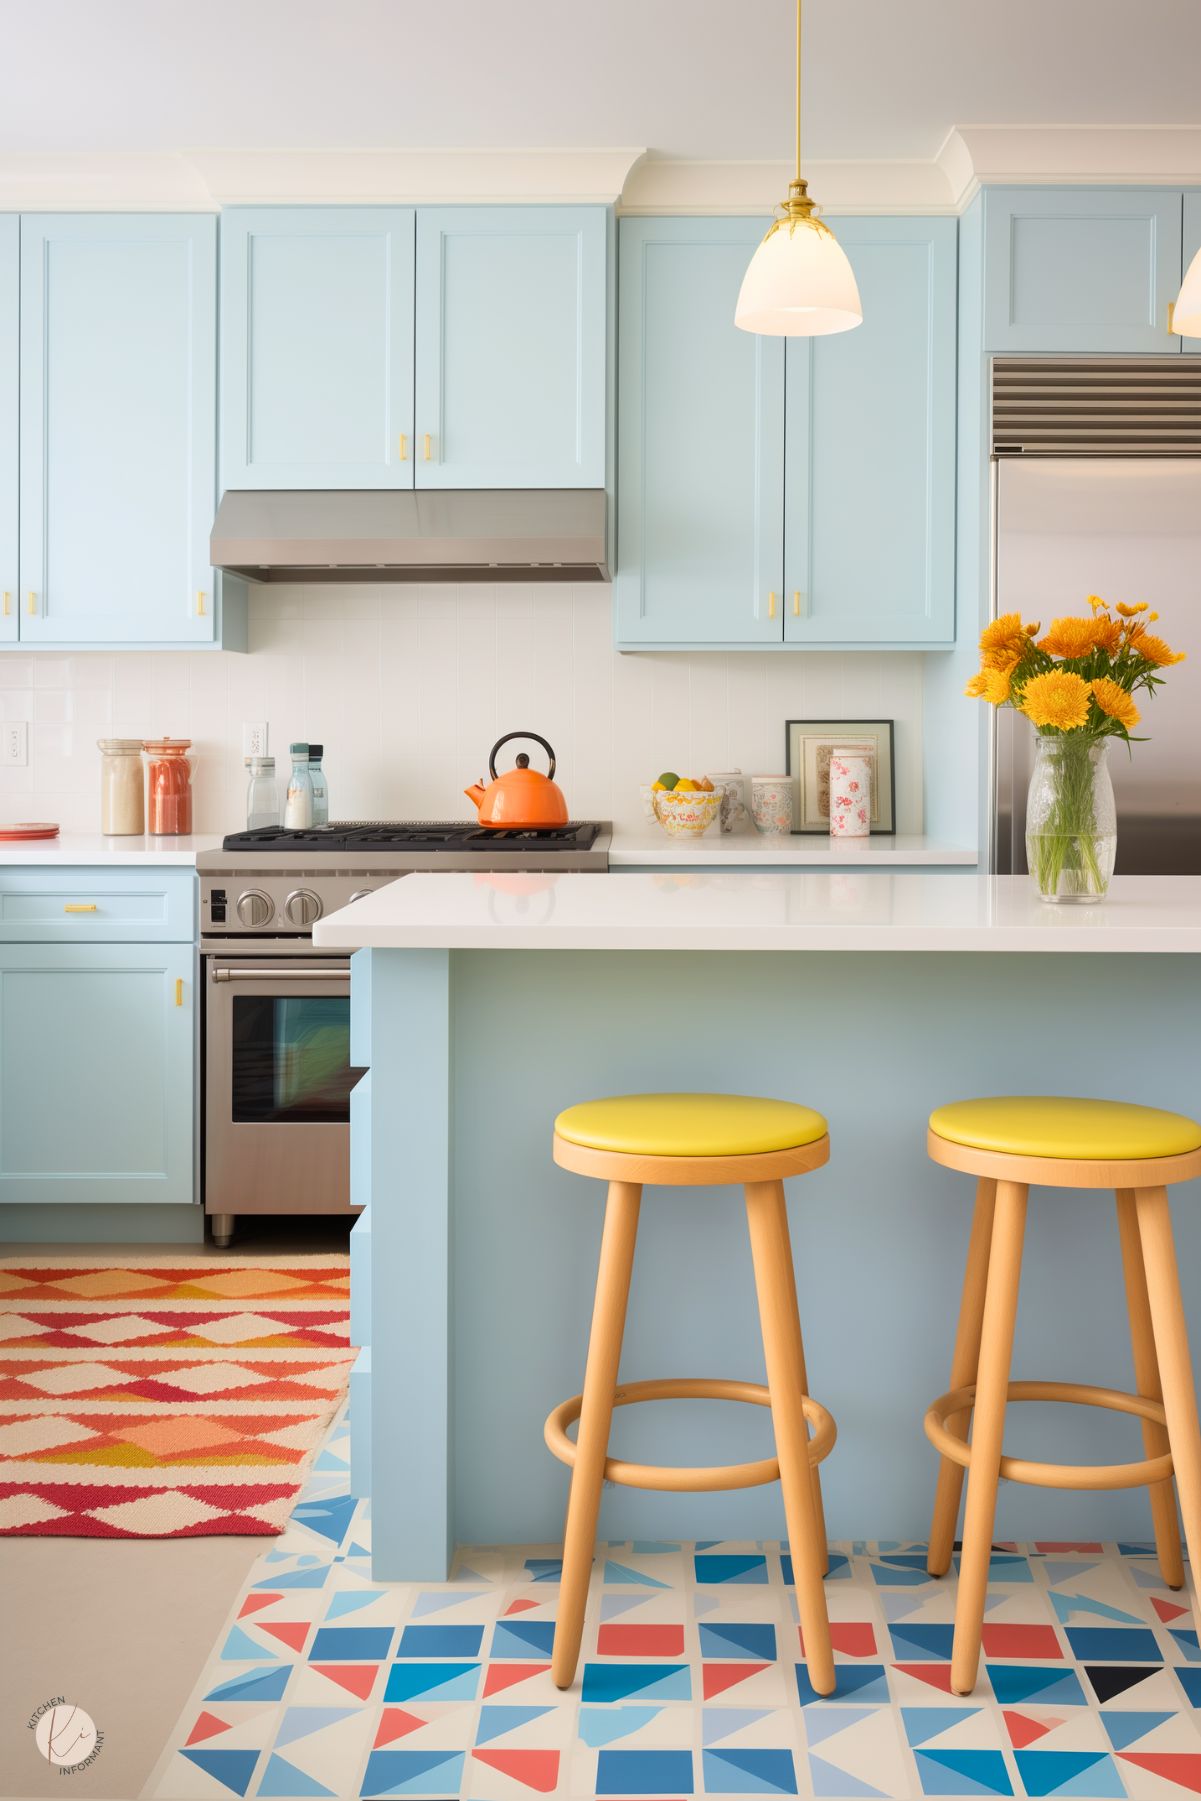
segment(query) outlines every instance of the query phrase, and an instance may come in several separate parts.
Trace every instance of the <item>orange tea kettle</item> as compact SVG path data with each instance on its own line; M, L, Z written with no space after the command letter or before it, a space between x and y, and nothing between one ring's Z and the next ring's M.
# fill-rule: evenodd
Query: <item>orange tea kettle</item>
M488 765L491 782L487 788L477 782L463 791L477 805L481 827L499 830L549 830L567 825L569 816L565 798L553 779L556 767L555 754L550 744L536 733L512 732L502 737L491 749ZM498 777L495 760L502 746L515 738L539 743L549 758L549 773L545 776L529 767L529 756L522 752L516 759L517 767Z

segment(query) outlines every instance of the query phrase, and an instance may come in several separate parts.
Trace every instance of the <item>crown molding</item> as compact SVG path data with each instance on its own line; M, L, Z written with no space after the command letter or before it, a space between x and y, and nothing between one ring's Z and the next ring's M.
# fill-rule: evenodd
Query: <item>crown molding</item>
M794 167L786 162L745 162L729 163L673 160L647 155L633 168L622 192L618 210L624 214L746 214L770 216L785 197ZM937 162L838 162L806 161L804 172L822 211L837 213L952 213L958 209L945 173Z
M0 156L0 210L215 210L235 204L375 204L545 202L613 204L644 151L634 148L588 150L384 150L380 151L216 150L121 154L105 153L15 154Z
M635 148L600 149L408 150L201 150L135 153L8 154L0 156L0 210L215 210L236 204L616 203L622 213L770 215L782 200L793 169L785 162L676 161ZM831 213L958 213L985 184L1201 185L1201 126L1027 126L963 125L952 128L930 160L807 162L805 172L822 209Z
M1176 187L1201 184L1201 125L1056 125L1033 126L961 125L951 130L937 155L959 207L964 206L980 186L1007 184L1054 185L1099 184L1110 186L1159 184Z

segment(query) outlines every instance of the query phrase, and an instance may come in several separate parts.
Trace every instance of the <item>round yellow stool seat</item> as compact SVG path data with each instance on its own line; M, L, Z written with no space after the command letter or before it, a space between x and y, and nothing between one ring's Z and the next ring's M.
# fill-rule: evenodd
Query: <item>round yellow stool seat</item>
M723 1094L681 1093L623 1095L579 1104L562 1111L554 1121L557 1137L589 1149L621 1155L695 1158L758 1155L816 1143L827 1135L827 1123L819 1113L802 1105L770 1099Z
M1006 1155L1070 1160L1136 1160L1183 1155L1201 1148L1201 1124L1174 1112L1122 1102L1062 1097L1009 1096L960 1101L941 1106L930 1115L929 1128L936 1137L971 1148Z

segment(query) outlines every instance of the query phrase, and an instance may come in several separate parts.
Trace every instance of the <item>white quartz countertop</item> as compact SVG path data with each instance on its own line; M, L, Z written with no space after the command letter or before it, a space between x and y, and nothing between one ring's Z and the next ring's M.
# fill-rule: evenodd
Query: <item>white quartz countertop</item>
M198 834L186 836L134 836L106 837L99 834L61 833L57 839L0 842L0 865L55 866L173 866L194 867L198 853L222 846L221 834Z
M403 878L316 923L313 942L326 949L388 948L747 951L1201 952L1201 877L1132 877L1115 879L1104 903L1050 906L1039 899L1028 877L991 877L968 873L902 873L865 869L849 871L774 873L676 871L608 874L418 874Z
M828 868L836 864L869 867L977 865L976 849L951 846L922 835L876 835L860 840L832 840L828 834L790 834L768 838L751 829L724 834L713 828L701 834L670 835L657 826L649 825L642 831L614 831L609 852L610 867L771 868L807 867Z

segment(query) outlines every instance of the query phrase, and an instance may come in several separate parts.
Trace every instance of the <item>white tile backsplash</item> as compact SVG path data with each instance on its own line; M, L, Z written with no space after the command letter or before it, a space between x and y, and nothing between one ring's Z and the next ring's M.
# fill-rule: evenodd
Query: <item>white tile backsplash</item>
M250 594L249 655L194 651L0 656L0 717L31 720L29 768L0 771L0 818L56 818L65 830L96 831L99 826L98 736L170 736L194 739L196 830L226 832L243 824L242 722L267 719L279 777L286 777L291 739L323 742L333 817L468 818L462 788L482 774L493 741L506 731L531 728L555 745L561 781L574 817L606 818L635 829L642 818L637 786L670 766L685 774L735 766L754 773L783 769L785 720L794 717L892 717L896 722L897 826L902 833L922 830L922 657L897 653L618 653L612 647L611 596L608 586L433 584L424 586L274 586Z

